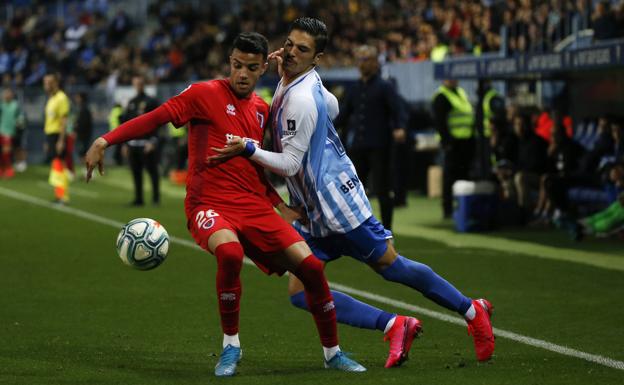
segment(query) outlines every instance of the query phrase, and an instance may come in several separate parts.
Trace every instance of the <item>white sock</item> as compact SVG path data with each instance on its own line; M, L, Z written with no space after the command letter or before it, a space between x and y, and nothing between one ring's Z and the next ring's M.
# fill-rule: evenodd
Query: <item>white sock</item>
M395 317L388 321L387 325L386 325L384 330L384 334L387 334L390 330L394 324L396 319L396 315Z
M465 319L469 321L474 319L476 315L476 310L473 303L471 305L464 315Z
M326 361L327 361L331 360L340 349L339 345L337 345L333 347L323 347L324 356Z
M240 344L239 337L238 333L234 335L230 335L224 334L223 341L223 348L224 348L228 345L232 345L232 346L240 348Z

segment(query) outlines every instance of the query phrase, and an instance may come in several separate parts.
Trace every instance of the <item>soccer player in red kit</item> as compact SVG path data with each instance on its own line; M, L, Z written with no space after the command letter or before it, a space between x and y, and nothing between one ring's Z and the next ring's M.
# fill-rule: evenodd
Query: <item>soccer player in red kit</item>
M235 39L230 58L230 78L193 84L154 110L129 121L96 140L86 154L87 182L91 177L95 166L102 173L104 151L107 146L143 136L169 121L178 127L189 124L189 166L185 207L189 230L199 246L217 256L216 286L223 333L223 351L215 368L216 376L230 376L234 374L242 353L238 336L241 288L240 273L244 254L248 255L266 274L290 272L304 282L306 297L319 333L325 356L325 366L345 371L366 371L364 367L344 355L339 349L334 305L323 271L322 265L296 231L276 213L273 207L285 207L284 203L265 178L261 168L243 157L233 158L216 165L207 163L207 158L214 154L212 148L223 147L231 136L243 137L259 146L262 142L264 128L268 118L268 105L253 92L256 83L267 67L268 44L265 37L257 33L242 33Z

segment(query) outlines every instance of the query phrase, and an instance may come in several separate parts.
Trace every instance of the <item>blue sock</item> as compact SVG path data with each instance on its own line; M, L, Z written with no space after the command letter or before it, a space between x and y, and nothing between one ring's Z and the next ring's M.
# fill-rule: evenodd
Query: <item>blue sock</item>
M396 314L389 313L357 300L341 292L333 290L331 292L333 297L337 316L337 321L340 323L367 329L384 331L387 324ZM308 310L304 292L302 291L291 296L290 299L293 305L304 310Z
M450 310L455 311L463 316L471 305L471 299L460 293L454 286L438 275L428 266L414 261L398 255L395 261L387 268L380 273L387 280L404 284L417 290L425 296L440 305Z

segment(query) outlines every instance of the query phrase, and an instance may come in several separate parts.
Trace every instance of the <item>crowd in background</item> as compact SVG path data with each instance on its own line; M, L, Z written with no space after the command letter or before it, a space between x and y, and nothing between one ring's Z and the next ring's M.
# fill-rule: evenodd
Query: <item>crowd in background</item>
M431 1L411 0L377 1L354 0L244 1L232 7L213 1L197 2L162 0L150 2L146 13L140 19L126 12L122 2L111 0L62 1L62 10L53 2L30 0L13 0L4 6L5 19L0 21L0 76L4 86L38 85L46 71L59 71L67 83L97 83L130 84L132 73L141 72L156 82L185 81L213 78L225 72L227 49L235 35L242 31L257 31L271 38L271 47L278 47L284 39L288 23L302 15L318 17L326 22L330 30L330 39L323 66L329 67L354 65L353 48L364 43L378 46L381 61L416 61L428 59L441 60L447 55L476 54L504 49L507 53L551 50L558 41L574 31L593 27L595 39L609 39L624 36L624 1L560 0L538 1L524 0L488 1L471 0L467 1L451 0ZM504 45L501 33L508 37Z

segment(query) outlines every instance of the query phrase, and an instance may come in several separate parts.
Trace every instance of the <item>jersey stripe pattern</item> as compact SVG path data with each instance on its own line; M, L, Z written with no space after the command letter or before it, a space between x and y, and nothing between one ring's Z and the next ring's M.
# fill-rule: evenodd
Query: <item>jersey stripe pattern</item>
M300 148L307 148L299 172L293 176L286 178L291 205L305 207L310 225L304 226L297 222L295 227L316 237L322 237L337 233L346 233L358 227L372 215L372 209L356 171L344 148L334 127L328 111L327 92L315 70L311 70L286 87L278 85L271 110L274 143L274 150L280 152L285 146L294 145ZM298 122L297 132L288 136L288 131L296 125L288 119L294 114L301 116L302 110L305 117Z

